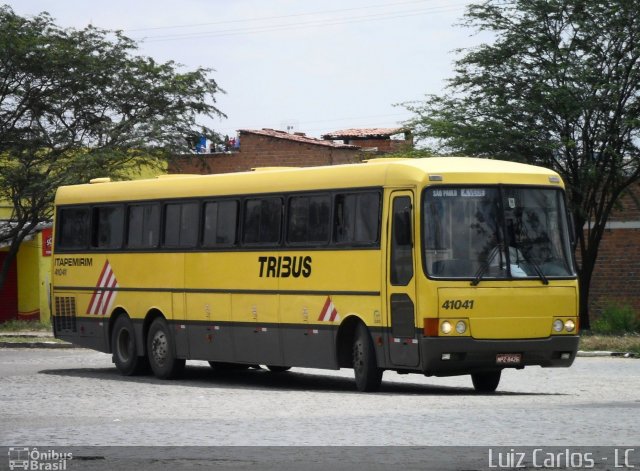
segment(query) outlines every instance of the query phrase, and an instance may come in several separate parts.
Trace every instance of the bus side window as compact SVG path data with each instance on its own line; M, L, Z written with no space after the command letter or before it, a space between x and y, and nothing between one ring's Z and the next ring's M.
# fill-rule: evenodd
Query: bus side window
M287 242L294 244L326 245L329 241L330 229L330 196L318 195L316 196L302 196L290 197L289 203L287 237Z
M128 226L127 247L132 248L153 248L158 246L160 225L160 208L159 204L142 204L140 205L131 205L128 209Z
M115 249L122 247L124 222L124 210L122 206L98 206L93 208L92 237L92 247L102 249Z
M279 243L280 237L282 218L282 202L281 198L262 198L260 199L249 199L245 201L245 208L243 222L243 233L242 242L248 244L268 244L273 245Z
M230 201L206 202L204 206L203 217L203 228L202 243L203 247L231 246L235 245L236 241L238 202L234 200L228 200Z
M198 232L198 202L190 202L188 203L170 203L165 206L165 214L164 225L165 227L163 245L166 247L175 247L188 248L193 247L197 244Z
M87 248L89 240L90 214L89 207L81 208L60 208L58 214L58 233L55 240L56 248L66 249Z
M334 239L336 243L341 244L364 245L372 245L378 241L379 230L380 196L378 192L362 192L351 194L337 194L335 202L334 231Z

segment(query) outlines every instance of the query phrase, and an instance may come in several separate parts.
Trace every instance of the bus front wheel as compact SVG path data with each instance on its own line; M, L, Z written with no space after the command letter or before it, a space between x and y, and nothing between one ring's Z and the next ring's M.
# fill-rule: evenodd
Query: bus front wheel
M122 375L129 376L143 373L147 370L149 365L146 357L138 355L138 348L136 344L133 324L127 315L121 315L116 319L111 337L112 359L118 370Z
M377 367L376 357L373 343L367 329L363 324L359 324L356 329L353 347L353 366L356 385L357 389L362 392L367 392L378 391L380 388L383 370Z
M471 375L472 381L474 387L477 392L482 392L487 393L494 392L497 388L500 381L501 375L501 370L489 372L481 373L475 373Z
M156 318L152 323L149 329L147 337L147 349L149 361L154 374L157 378L164 379L170 379L178 376L184 368L185 360L176 358L175 347L166 321L162 318Z
M288 371L292 367L286 366L266 365L269 371L275 373L280 373Z

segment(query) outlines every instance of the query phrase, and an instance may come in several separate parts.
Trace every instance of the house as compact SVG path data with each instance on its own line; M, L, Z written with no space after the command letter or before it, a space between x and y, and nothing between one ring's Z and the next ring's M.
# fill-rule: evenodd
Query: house
M244 129L238 131L238 142L227 151L204 154L194 154L178 156L169 164L169 173L197 173L202 174L247 171L257 167L286 166L294 166L301 167L342 164L359 162L366 158L359 146L318 139L307 136L303 133L288 133L284 131L270 129L252 130Z

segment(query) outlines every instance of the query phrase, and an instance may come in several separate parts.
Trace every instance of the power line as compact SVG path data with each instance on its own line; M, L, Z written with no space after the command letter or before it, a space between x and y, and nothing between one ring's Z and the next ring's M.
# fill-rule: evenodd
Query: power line
M150 31L166 29L172 29L195 28L205 26L211 26L223 24L251 22L279 19L292 18L308 16L323 15L333 13L341 13L351 11L378 8L384 8L395 7L403 5L430 2L435 0L414 0L410 1L398 2L391 4L387 3L383 4L365 5L357 7L341 9L325 10L313 12L284 15L257 17L241 19L202 23L163 26L126 29L122 31L129 32Z
M383 13L379 14L364 15L342 20L315 20L311 21L285 24L255 28L240 28L206 32L199 32L167 35L152 37L136 38L147 43L173 40L196 39L226 36L251 34L280 31L292 29L297 29L301 27L312 27L333 26L347 24L396 19L419 15L448 12L458 10L467 4L458 4L418 10L409 10L396 14Z
M343 121L348 121L361 120L363 119L368 120L376 118L380 118L401 117L399 116L406 117L410 114L408 113L395 113L391 114L372 115L364 116L348 117L329 119L324 120L304 121L299 124L308 124L327 123Z

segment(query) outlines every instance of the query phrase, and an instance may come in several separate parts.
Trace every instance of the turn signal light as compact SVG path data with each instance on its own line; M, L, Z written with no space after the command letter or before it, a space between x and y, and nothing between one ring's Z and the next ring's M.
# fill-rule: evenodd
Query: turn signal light
M439 322L439 318L424 318L424 336L434 337L438 336Z

